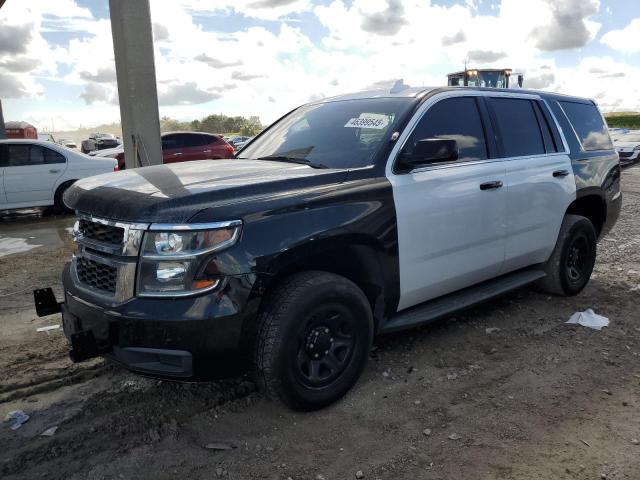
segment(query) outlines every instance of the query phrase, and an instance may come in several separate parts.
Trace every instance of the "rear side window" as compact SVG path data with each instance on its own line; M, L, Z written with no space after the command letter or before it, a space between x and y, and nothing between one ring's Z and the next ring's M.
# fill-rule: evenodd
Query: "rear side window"
M206 145L206 140L204 136L199 134L181 134L182 138L183 147L186 148L194 147L198 147Z
M592 104L587 104L564 101L559 101L560 104L572 125L584 150L589 151L605 150L613 148L609 134L601 115L596 106Z
M475 98L471 97L458 97L441 100L430 108L420 120L404 147L405 151L411 151L418 141L426 139L447 139L456 140L459 151L458 161L469 161L487 159L487 149L484 131L482 122Z
M65 157L61 154L53 150L48 148L44 148L45 159L45 163L48 164L56 164L65 163L66 161Z
M545 146L536 114L531 101L526 99L504 98L491 98L490 103L494 112L503 148L503 157L513 157L545 154Z

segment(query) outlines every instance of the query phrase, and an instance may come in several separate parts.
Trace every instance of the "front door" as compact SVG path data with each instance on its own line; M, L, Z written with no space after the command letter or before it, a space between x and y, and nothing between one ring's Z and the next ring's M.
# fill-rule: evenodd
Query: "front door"
M398 311L499 275L504 261L507 197L505 164L499 160L489 158L486 136L478 101L474 96L455 97L442 99L431 105L405 141L401 138L402 151L410 152L417 141L425 139L455 139L459 149L459 159L451 162L426 164L407 173L387 173L392 185L397 218L399 249L400 279L400 298Z

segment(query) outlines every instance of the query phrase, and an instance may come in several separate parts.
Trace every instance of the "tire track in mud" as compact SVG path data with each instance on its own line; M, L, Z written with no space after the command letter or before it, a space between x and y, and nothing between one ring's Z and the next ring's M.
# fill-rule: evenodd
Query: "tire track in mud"
M143 444L155 444L168 437L176 438L180 435L186 435L185 441L197 442L187 434L180 431L180 424L200 415L213 416L222 411L238 411L249 407L251 394L256 390L252 383L242 379L227 380L203 384L187 384L132 377L115 366L112 372L113 388L92 395L86 399L78 413L60 423L56 436L45 439L16 438L1 456L10 460L0 464L0 478L22 478L20 474L28 470L30 475L39 477L45 472L66 472L52 478L68 478L71 472L85 470L88 457L95 463L106 455L112 455L114 449L122 453ZM110 367L98 366L95 370L78 373L81 375L101 374Z

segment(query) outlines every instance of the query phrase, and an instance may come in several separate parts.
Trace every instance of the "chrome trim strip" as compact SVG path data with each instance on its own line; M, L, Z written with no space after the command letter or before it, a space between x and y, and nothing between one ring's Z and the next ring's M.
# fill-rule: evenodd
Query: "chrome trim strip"
M233 227L243 224L241 220L232 220L228 221L207 223L179 224L172 224L152 223L147 230L154 231L188 231L209 230Z

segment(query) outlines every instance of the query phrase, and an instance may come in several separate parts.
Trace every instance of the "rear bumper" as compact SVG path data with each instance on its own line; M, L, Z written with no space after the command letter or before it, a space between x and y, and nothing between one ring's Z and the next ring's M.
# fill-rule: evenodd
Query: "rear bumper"
M71 278L68 264L62 273L65 296L62 306L64 334L72 343L71 358L78 361L101 355L133 371L150 376L196 380L214 378L236 374L245 368L247 357L244 343L245 331L256 313L258 300L250 300L251 289L255 279L253 275L230 276L218 291L196 297L176 299L146 299L136 298L116 307L105 307L93 302L85 293L76 289Z

